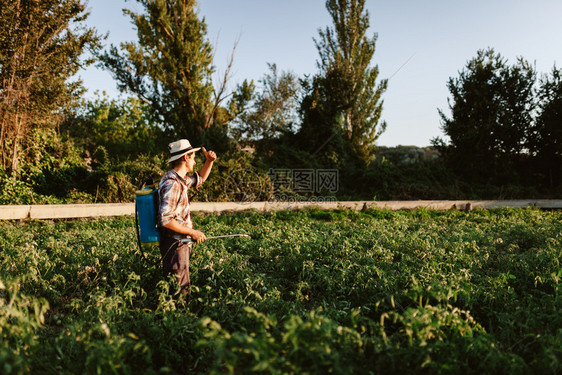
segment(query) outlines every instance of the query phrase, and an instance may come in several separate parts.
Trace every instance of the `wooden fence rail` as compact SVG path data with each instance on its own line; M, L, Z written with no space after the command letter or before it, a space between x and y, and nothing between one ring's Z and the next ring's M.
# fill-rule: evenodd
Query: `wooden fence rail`
M542 209L562 209L562 200L508 200L454 201L431 201L351 201L329 202L257 202L247 203L225 202L193 202L190 209L194 212L230 212L248 210L264 211L311 208L332 209L350 209L359 210L371 208L376 209L407 210L423 208L433 210L457 210L486 209L503 207L514 208L536 207ZM134 203L123 203L111 204L79 204L57 205L0 205L0 220L47 219L84 218L91 217L124 216L134 215Z

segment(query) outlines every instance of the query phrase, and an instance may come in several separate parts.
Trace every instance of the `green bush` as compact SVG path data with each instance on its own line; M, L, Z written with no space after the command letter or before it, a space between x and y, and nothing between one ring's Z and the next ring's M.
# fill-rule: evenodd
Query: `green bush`
M34 356L39 347L39 341L37 335L38 330L42 327L45 321L45 313L49 309L49 305L44 298L39 298L21 293L21 286L25 283L25 279L9 279L0 278L0 369L3 374L17 374L31 372L31 363L28 359Z
M195 225L207 234L248 233L251 239L210 240L194 247L191 260L192 293L188 304L170 300L168 282L161 277L159 250L153 247L137 250L132 218L0 224L2 284L0 312L2 340L0 358L5 369L15 372L51 373L160 372L185 373L265 372L276 373L559 373L561 369L562 311L560 262L562 245L560 212L503 209L492 211L453 212L368 210L364 212L307 210L227 215L194 215Z

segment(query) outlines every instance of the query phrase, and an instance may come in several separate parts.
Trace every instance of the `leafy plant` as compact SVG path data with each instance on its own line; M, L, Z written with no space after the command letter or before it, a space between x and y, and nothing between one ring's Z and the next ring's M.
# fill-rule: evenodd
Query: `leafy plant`
M48 222L0 223L1 276L0 293L0 362L4 372L77 373L120 372L227 373L240 372L299 373L555 373L561 372L562 310L560 265L562 242L560 212L502 209L491 211L456 212L367 210L363 212L310 210L222 215L193 215L196 226L208 234L248 233L252 239L210 240L193 248L191 263L192 288L188 304L170 299L168 280L162 279L157 248L136 249L132 218Z

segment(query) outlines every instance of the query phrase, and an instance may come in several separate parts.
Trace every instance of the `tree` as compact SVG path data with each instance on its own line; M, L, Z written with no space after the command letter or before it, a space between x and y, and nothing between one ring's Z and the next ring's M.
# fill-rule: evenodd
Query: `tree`
M105 96L99 96L94 100L87 100L83 101L77 114L61 125L61 130L68 134L78 144L92 156L99 145L104 147L112 159L121 161L136 155L145 154L158 154L162 151L163 137L161 129L154 124L148 113L146 106L141 103L139 99L131 97L123 99L110 99Z
M539 109L537 118L533 131L533 136L529 144L529 148L536 157L537 161L536 165L539 170L544 173L546 183L551 186L558 186L562 181L562 71L554 66L550 76L543 76L540 81L539 96Z
M1 165L4 170L11 170L13 177L18 174L21 159L25 156L26 147L40 147L40 145L26 144L27 135L33 130L54 128L61 120L65 111L80 93L81 83L68 81L83 66L93 62L93 59L81 60L81 56L87 48L94 52L99 46L99 37L93 28L87 28L83 24L88 15L81 0L13 0L0 2L0 83L0 157Z
M312 80L308 98L303 101L303 125L305 133L309 127L316 129L311 132L316 133L319 127L327 128L329 133L340 132L343 137L362 158L368 159L374 151L374 143L387 126L384 122L379 125L383 102L380 98L387 87L387 80L381 80L377 85L378 66L371 66L375 50L377 35L367 36L369 25L369 14L364 8L365 0L327 0L326 5L334 26L319 31L320 38L314 41L321 57L317 63L320 71Z
M451 117L447 117L443 111L439 110L442 121L442 129L450 139L448 146L441 142L441 148L450 164L456 171L472 181L501 183L506 182L517 182L519 162L528 152L527 145L533 120L533 113L535 105L534 87L536 79L536 74L532 66L521 58L512 66L492 49L478 51L476 57L468 61L464 70L460 72L458 78L450 78L447 85L452 97L448 99Z
M121 44L121 53L118 48L112 45L109 51L100 56L102 65L111 71L117 81L120 90L132 93L148 103L155 116L166 129L175 137L186 137L197 143L201 138L201 133L210 127L220 103L224 98L224 92L228 68L223 83L215 91L211 77L214 72L213 61L213 47L206 38L206 20L198 18L196 0L136 0L145 7L146 14L137 14L130 10L124 10L130 17L137 29L138 43L129 42Z
M256 143L261 151L270 151L277 140L285 134L295 133L298 120L298 94L300 87L297 77L292 72L278 72L276 64L268 64L269 70L260 81L260 87L258 93L253 88L251 97L244 109L232 123L232 132L236 139ZM249 83L245 82L237 91L244 92L244 87L248 87ZM235 97L238 102L243 102Z

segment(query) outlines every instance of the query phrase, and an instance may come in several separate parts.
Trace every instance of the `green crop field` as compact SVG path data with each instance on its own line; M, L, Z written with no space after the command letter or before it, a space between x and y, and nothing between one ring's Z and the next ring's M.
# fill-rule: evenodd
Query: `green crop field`
M406 373L562 374L562 269L562 213L533 210L505 210L462 212L320 211L306 210L197 216L193 220L207 235L249 233L251 239L210 240L194 247L191 264L192 286L191 300L186 306L169 300L167 282L162 279L157 248L146 248L143 256L137 248L132 218L48 222L0 223L0 373L101 373L139 374L144 373L344 373L372 374Z

